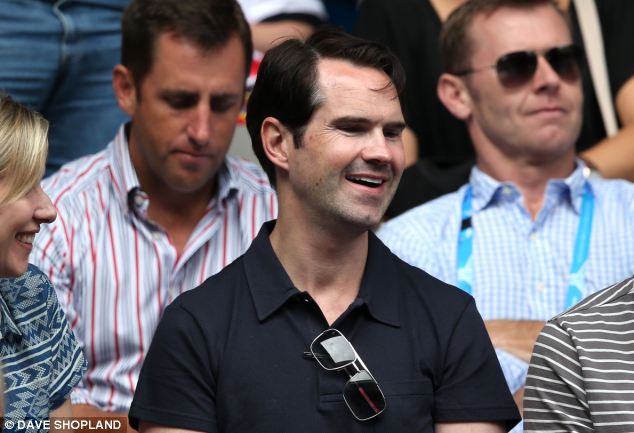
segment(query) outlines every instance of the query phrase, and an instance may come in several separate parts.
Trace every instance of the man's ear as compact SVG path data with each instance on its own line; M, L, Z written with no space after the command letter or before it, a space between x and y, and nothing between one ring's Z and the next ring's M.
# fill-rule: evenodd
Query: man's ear
M277 119L273 117L268 117L263 120L260 133L264 152L268 159L277 167L283 171L288 172L288 160L289 150L293 145L293 138L291 132Z
M112 82L113 88L118 104L122 110L132 117L136 109L137 101L137 90L135 87L135 82L129 69L122 65L120 63L114 67L112 74Z
M472 113L472 100L468 90L465 85L464 81L460 77L447 73L443 73L439 78L437 86L437 93L439 98L448 110L457 118L464 121L468 119Z

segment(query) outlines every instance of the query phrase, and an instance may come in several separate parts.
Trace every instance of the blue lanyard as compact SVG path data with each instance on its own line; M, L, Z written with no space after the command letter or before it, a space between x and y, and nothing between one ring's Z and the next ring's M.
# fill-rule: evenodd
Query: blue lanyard
M568 290L566 296L566 310L582 300L585 281L585 265L588 258L592 226L594 206L594 197L587 181L584 186L579 222L570 274ZM466 292L472 294L474 275L472 255L474 230L472 226L472 188L468 186L463 200L461 216L461 227L458 237L457 260L457 269L458 277L457 286Z

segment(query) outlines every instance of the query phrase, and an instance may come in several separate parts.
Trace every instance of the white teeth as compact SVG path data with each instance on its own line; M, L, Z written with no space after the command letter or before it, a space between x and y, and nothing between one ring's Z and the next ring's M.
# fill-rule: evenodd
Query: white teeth
M25 243L32 244L35 238L35 234L18 234L17 236L16 234L16 239L21 242Z
M349 179L357 181L359 181L376 185L381 185L383 182L383 180L374 178L362 177L353 176L349 176Z

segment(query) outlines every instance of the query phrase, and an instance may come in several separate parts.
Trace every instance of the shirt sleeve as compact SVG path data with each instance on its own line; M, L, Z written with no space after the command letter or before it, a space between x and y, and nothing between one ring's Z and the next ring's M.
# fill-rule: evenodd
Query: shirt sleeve
M496 349L496 354L506 381L512 394L514 394L524 386L528 369L528 364L519 358L501 349Z
M435 396L434 418L436 422L466 422L483 421L504 423L508 431L520 421L520 415L505 381L495 352L474 302L470 301L456 324L448 343L447 352Z
M576 349L570 335L556 323L550 322L545 327L537 340L531 360L528 372L524 398L524 429L525 433L534 432L552 432L559 431L594 432L583 382L583 374Z
M40 276L42 288L46 298L48 318L48 330L50 334L49 346L50 354L51 376L49 384L49 410L54 410L61 406L68 398L73 388L81 379L86 369L86 362L80 347L69 327L67 320L59 305L55 292L46 276L37 270Z
M137 430L140 421L145 421L160 425L209 432L217 432L216 411L216 383L208 351L208 347L203 331L193 316L179 306L172 304L165 312L158 326L142 368L129 415L130 425Z

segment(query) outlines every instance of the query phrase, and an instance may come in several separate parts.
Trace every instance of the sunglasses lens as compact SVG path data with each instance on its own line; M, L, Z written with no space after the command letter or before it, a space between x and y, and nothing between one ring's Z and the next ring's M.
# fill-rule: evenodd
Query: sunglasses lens
M322 367L328 370L340 369L354 362L356 358L355 352L352 346L344 336L336 330L330 329L323 333L314 340L310 347L312 354Z
M567 47L555 48L548 51L545 55L545 57L551 66L562 79L571 81L579 78L581 66L583 59L583 52L576 46L572 45Z
M496 69L499 79L503 86L508 87L516 87L524 84L530 80L536 71L537 63L537 56L534 52L526 51L520 51L507 54L501 57L496 64Z
M377 383L367 371L363 370L355 374L347 383L344 389L343 395L346 403L356 418L362 421L369 419L379 414L384 410L386 405L384 396Z

